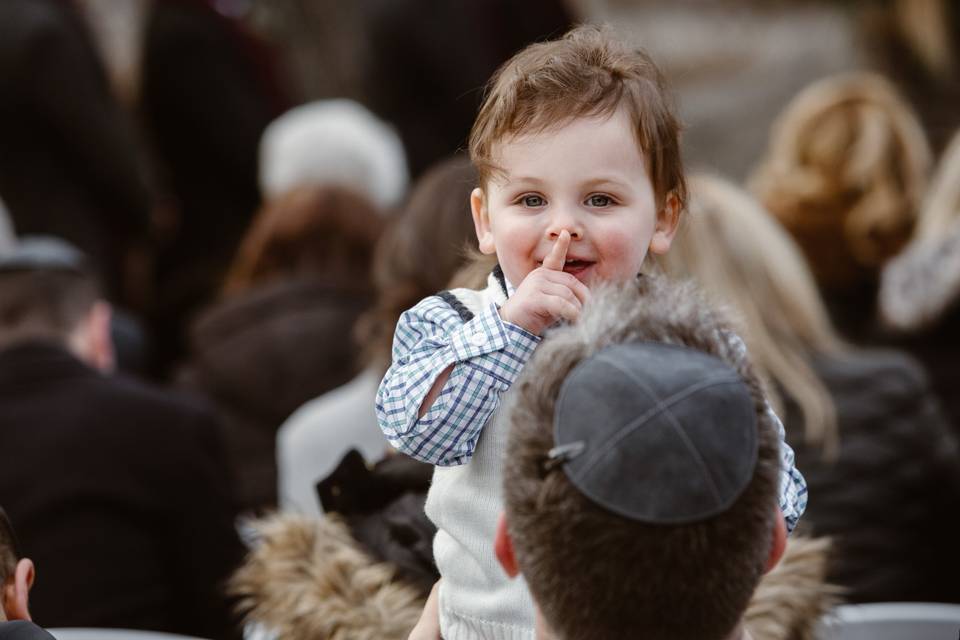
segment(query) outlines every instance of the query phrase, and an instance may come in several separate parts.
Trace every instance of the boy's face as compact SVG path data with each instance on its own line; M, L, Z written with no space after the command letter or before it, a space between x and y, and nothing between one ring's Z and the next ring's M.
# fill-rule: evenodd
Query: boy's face
M470 198L481 252L496 254L507 279L517 287L531 271L540 266L564 228L572 236L564 269L588 285L600 281L620 281L637 276L647 252L663 253L668 250L676 228L679 212L676 198L669 193L661 210L657 211L655 194L627 114L622 108L607 118L578 118L558 128L514 138L498 144L498 164L503 173L489 180L485 191L475 190Z

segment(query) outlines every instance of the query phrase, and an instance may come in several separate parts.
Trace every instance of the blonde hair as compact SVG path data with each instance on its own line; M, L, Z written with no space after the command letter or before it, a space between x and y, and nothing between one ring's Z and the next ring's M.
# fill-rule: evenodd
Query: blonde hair
M874 275L878 267L901 249L912 232L931 163L931 150L915 114L885 79L874 74L860 73L826 78L812 84L795 97L775 123L767 156L755 172L750 185L764 204L794 236L810 259L810 265L822 286L845 287Z
M573 29L560 39L530 45L514 56L494 74L470 134L469 143L471 158L479 173L481 187L497 169L495 146L504 140L521 134L542 132L580 117L609 116L624 107L630 117L638 144L648 163L649 176L660 204L670 192L676 196L681 208L687 196L679 142L680 125L673 111L663 76L650 57L641 50L631 48L614 36L610 29L593 25L585 25Z
M943 237L960 219L960 131L958 131L951 140L940 161L922 210L915 234L915 241L924 242Z
M691 190L688 219L681 228L670 252L660 261L667 274L676 277L692 277L711 296L732 308L743 325L743 336L755 363L765 376L798 404L803 417L806 442L822 446L827 457L835 454L838 437L835 406L827 390L810 365L811 355L841 352L844 346L832 327L810 271L799 249L782 228L747 192L723 179L706 175L696 175L689 179ZM774 389L770 390L774 403L780 401Z

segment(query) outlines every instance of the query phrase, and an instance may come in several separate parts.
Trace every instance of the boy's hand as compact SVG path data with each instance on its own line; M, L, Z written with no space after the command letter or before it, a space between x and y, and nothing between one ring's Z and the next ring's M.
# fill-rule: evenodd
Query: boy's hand
M544 258L542 266L530 272L519 285L515 293L500 309L500 315L503 320L519 326L536 335L541 335L544 329L561 319L574 323L578 318L583 306L590 297L589 289L573 275L563 271L567 252L571 239L569 232L563 229L548 256Z

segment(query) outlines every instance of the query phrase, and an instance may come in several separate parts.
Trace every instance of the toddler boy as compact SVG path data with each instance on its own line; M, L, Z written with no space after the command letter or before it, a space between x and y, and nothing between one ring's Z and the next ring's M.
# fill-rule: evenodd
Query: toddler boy
M429 297L401 316L394 339L393 362L378 390L377 410L381 428L396 449L437 466L425 509L438 528L433 550L444 583L440 592L440 616L443 638L533 638L533 606L523 586L506 580L490 549L501 507L502 458L507 446L505 430L489 419L539 343L545 329L560 322L575 323L597 283L629 281L637 276L648 251L663 253L669 249L686 196L676 123L659 70L644 53L631 50L600 27L578 27L559 40L529 46L498 70L470 135L470 153L481 177L470 199L480 250L499 261L484 290L457 289ZM805 484L793 465L792 451L781 441L783 465L780 506L791 529L806 505Z

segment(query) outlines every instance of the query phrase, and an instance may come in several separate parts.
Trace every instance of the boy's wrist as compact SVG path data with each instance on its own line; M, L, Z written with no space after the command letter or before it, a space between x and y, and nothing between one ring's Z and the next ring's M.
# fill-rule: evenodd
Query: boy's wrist
M512 303L514 299L512 297L497 310L502 321L516 326L534 335L539 337L543 330L543 326L536 326L536 323L530 322L529 318L524 318L522 314L515 314Z

